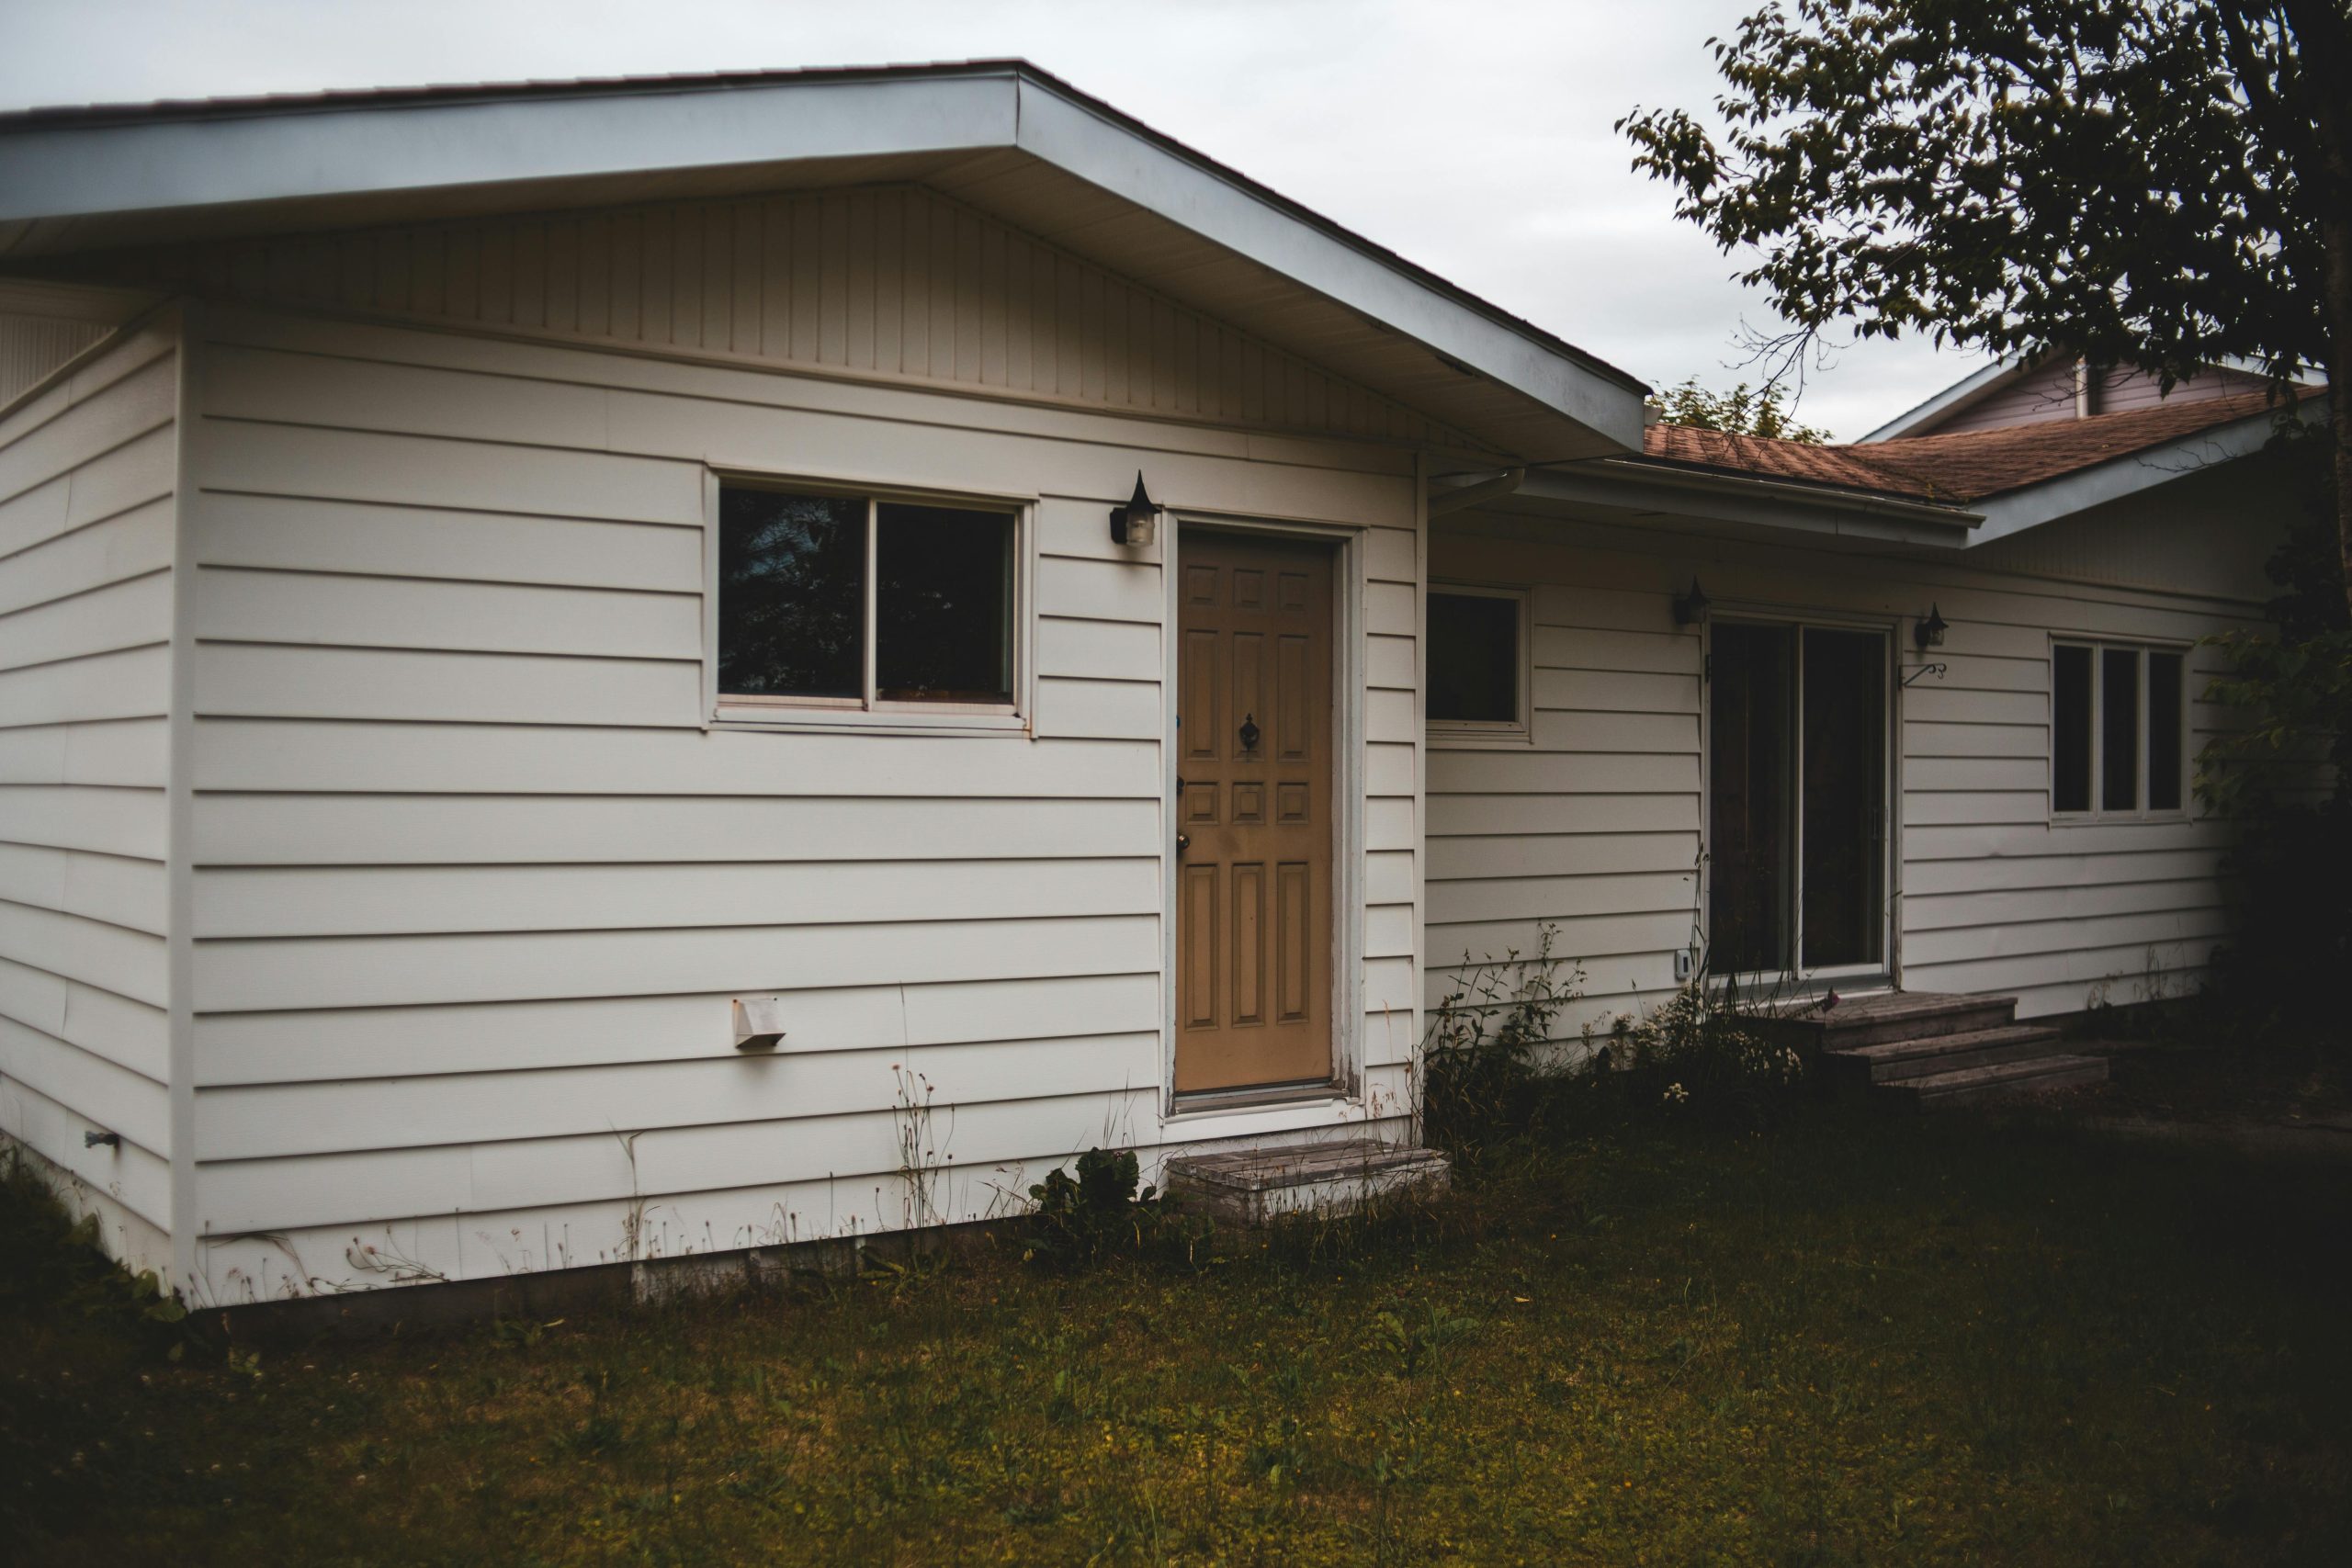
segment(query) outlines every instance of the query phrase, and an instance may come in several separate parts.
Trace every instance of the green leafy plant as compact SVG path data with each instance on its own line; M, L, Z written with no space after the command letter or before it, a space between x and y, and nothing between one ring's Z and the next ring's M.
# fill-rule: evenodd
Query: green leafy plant
M1442 1364L1451 1348L1475 1336L1479 1321L1430 1302L1418 1317L1400 1309L1380 1311L1374 1315L1370 1337L1374 1348L1397 1360L1403 1375L1410 1377Z
M1035 1224L1029 1256L1067 1264L1091 1262L1115 1252L1140 1250L1148 1244L1172 1239L1191 1244L1205 1236L1207 1222L1170 1211L1157 1188L1140 1184L1139 1163L1134 1151L1096 1149L1081 1154L1075 1162L1076 1176L1058 1167L1030 1189Z
M1665 1002L1645 1013L1622 1015L1613 1024L1604 1054L1595 1058L1596 1071L1630 1073L1636 1092L1665 1111L1754 1113L1806 1076L1803 1055L1776 1036L1770 1025L1770 1008L1734 981L1713 982L1702 974L1682 986Z
M1502 958L1473 961L1465 952L1457 982L1434 1010L1423 1043L1419 1083L1422 1137L1432 1145L1460 1155L1476 1153L1488 1142L1525 1133L1540 1111L1545 1077L1558 1076L1559 1062L1549 1055L1559 1013L1581 994L1585 977L1581 966L1555 955L1557 925L1544 921L1532 953L1509 949Z
M2233 894L2232 940L2214 963L2216 1004L2231 1017L2230 1036L2258 1041L2290 1036L2344 1049L2336 978L2352 961L2352 627L2331 510L2330 451L2324 440L2296 428L2280 432L2268 448L2297 502L2287 535L2266 566L2279 592L2266 607L2268 631L2228 633L2211 640L2230 658L2231 671L2211 682L2205 695L2242 721L2211 738L2199 753L2196 791L2206 811L2235 819L2236 841L2229 861Z
M1827 431L1798 423L1784 383L1768 383L1755 391L1743 380L1726 393L1711 392L1691 378L1661 392L1657 400L1665 422L1675 425L1814 445L1827 441Z

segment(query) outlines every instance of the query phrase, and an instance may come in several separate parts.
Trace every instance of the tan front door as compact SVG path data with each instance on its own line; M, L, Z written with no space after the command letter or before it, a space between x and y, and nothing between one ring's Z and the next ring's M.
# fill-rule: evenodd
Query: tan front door
M1313 545L1187 530L1179 538L1180 598L1176 1089L1181 1093L1329 1080L1333 1068L1330 1021L1333 853L1332 551Z

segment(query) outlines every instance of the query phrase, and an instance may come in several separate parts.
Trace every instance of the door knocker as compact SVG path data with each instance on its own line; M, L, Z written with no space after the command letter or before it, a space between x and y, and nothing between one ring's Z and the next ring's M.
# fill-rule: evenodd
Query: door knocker
M1238 736L1242 750L1245 754L1252 752L1256 750L1261 733L1252 715L1247 715L1239 729Z

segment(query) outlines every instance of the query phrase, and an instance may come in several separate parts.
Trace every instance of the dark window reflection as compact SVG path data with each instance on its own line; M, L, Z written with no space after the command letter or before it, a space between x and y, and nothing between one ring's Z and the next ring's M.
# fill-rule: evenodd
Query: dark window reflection
M863 690L865 502L859 500L727 488L721 494L718 689L729 694L860 697Z
M1430 651L1428 716L1431 720L1509 724L1520 719L1518 683L1520 660L1519 602L1512 598L1431 592L1428 598Z
M2182 806L2183 701L2184 661L2182 654L2152 652L2148 657L2148 805L2151 810L2178 810Z
M2092 705L2092 660L2090 648L2061 645L2053 649L2053 749L2052 773L2053 808L2060 812L2086 812L2091 808Z
M1003 705L1012 701L1012 518L1010 514L886 502L879 507L876 549L876 665L878 698L884 700Z
M2131 811L2138 807L2139 716L2139 655L2135 649L2104 649L2101 663L2101 807L2107 811Z

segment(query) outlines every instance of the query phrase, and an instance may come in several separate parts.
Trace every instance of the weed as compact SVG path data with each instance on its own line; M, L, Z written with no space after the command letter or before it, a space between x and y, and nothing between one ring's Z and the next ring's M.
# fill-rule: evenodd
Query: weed
M1058 1167L1031 1189L1035 1222L1028 1256L1068 1265L1095 1260L1112 1252L1136 1252L1159 1243L1177 1242L1189 1256L1210 1234L1207 1222L1170 1210L1155 1187L1140 1186L1139 1162L1134 1152L1094 1149L1078 1156L1075 1179Z

